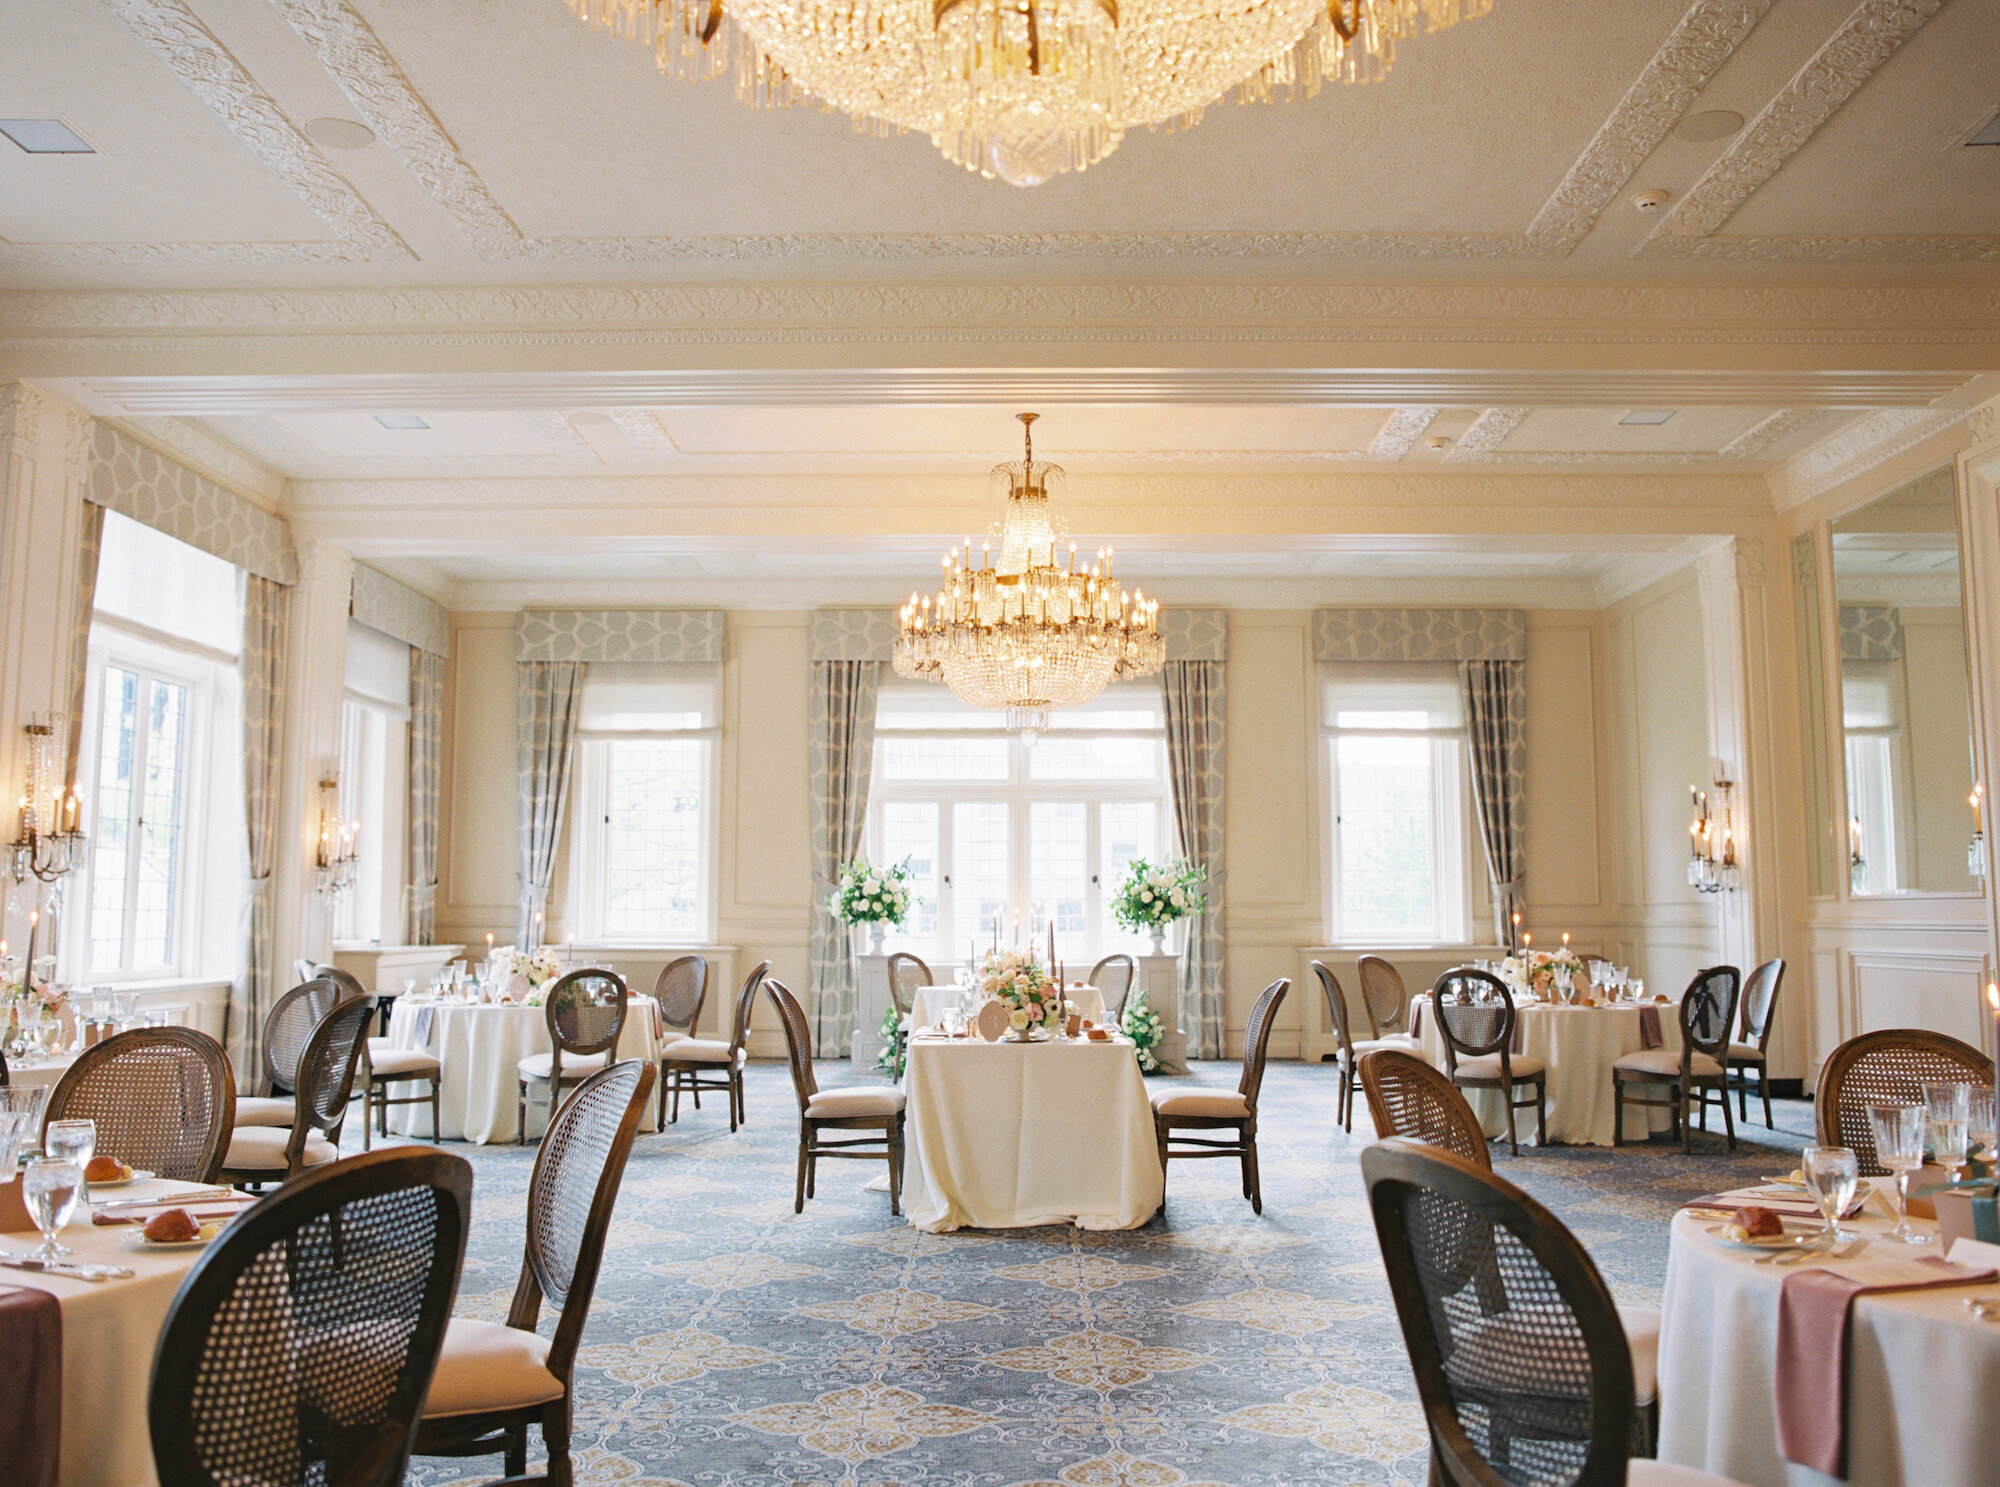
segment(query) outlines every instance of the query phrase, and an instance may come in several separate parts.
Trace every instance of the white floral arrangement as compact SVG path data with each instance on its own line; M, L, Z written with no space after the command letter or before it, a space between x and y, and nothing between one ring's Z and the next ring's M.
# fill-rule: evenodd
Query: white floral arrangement
M1010 1009L1009 1025L1017 1034L1038 1027L1052 1031L1059 1027L1072 1009L1059 988L1050 981L1042 964L1028 951L1013 949L992 952L980 963L978 989L986 1000L997 1000Z
M1202 912L1207 903L1201 889L1207 873L1179 859L1154 865L1142 857L1131 860L1110 908L1118 925L1131 930L1162 928L1175 921Z
M1530 991L1540 1000L1568 1000L1573 997L1576 977L1587 977L1587 968L1581 958L1568 949L1554 951L1529 950L1503 960L1500 975L1511 988Z
M872 867L864 858L856 858L842 868L836 889L828 903L835 918L849 924L876 923L899 926L904 922L913 901L911 886L913 875L908 861L881 868Z
M542 1005L549 987L563 974L564 967L561 960L551 947L544 945L531 952L507 951L502 962L502 988L508 999L530 1005Z
M7 971L5 981L0 983L0 1000L10 1004L23 1004L23 1011L30 1016L34 1012L32 1003L39 1002L50 1014L59 1014L69 1003L68 991L54 983L56 956L37 956L30 975L28 968Z
M1151 1007L1143 990L1138 990L1128 998L1121 1019L1121 1031L1133 1042L1140 1067L1144 1073L1158 1072L1161 1064L1153 1050L1164 1035L1164 1023L1158 1011Z

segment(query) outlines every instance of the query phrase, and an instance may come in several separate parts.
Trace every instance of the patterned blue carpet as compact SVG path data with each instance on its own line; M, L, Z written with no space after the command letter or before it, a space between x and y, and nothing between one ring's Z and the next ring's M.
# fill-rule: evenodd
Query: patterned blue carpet
M1142 1230L1104 1235L1066 1227L928 1236L889 1216L886 1195L864 1190L879 1164L826 1161L804 1215L791 1212L797 1106L781 1065L751 1066L747 1127L732 1137L718 1102L634 1146L578 1371L577 1479L629 1487L920 1483L973 1487L1151 1487L1424 1482L1423 1429L1358 1176L1367 1115L1351 1138L1335 1124L1333 1069L1275 1063L1266 1077L1260 1124L1266 1212L1252 1215L1231 1162L1175 1163L1164 1213ZM1810 1131L1810 1105L1782 1102L1776 1135L1755 1124L1732 1159L1718 1134L1698 1137L1691 1159L1672 1146L1496 1151L1496 1170L1533 1192L1576 1230L1621 1301L1656 1304L1665 1266L1665 1224L1678 1200L1777 1168ZM475 1226L458 1304L460 1313L503 1320L521 1261L523 1195L534 1149L450 1145L476 1165ZM416 1461L409 1480L427 1487L497 1478L499 1458L484 1462ZM1233 1088L1235 1065L1196 1065L1197 1082ZM847 1064L822 1066L826 1085L851 1081Z

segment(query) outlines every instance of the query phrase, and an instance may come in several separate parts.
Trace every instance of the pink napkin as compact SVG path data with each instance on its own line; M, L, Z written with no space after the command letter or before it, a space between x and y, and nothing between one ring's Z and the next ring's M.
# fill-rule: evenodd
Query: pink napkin
M0 1292L0 1376L9 1382L0 1393L0 1458L10 1463L7 1480L22 1487L57 1487L62 1403L62 1330L60 1305L56 1295L35 1289L21 1288Z
M1776 1402L1780 1449L1785 1459L1835 1477L1845 1477L1846 1382L1852 1303L1861 1294L1978 1284L1995 1278L1995 1270L1953 1265L1933 1256L1904 1262L1872 1283L1817 1267L1793 1269L1781 1285L1776 1352Z
M1639 1008L1639 1017L1642 1045L1644 1049L1651 1050L1660 1048L1664 1042L1658 1006L1647 1005Z

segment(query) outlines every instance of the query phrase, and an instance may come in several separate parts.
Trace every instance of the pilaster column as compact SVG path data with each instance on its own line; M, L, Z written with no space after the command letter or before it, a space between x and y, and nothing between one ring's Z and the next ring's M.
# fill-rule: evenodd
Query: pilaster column
M1968 420L1970 446L1958 458L1959 515L1964 563L1963 586L1969 654L1975 775L1987 786L1986 843L1988 870L1982 884L1987 907L1989 944L1985 979L1993 978L2000 963L2000 853L1994 799L2000 788L2000 398L1976 408ZM1982 1044L1990 1055L1996 1053L1993 1019L1981 1007Z
M275 933L280 980L290 985L291 963L302 956L321 963L332 960L331 906L315 891L313 873L322 780L337 777L353 562L349 552L312 539L298 545L299 578L293 589L279 783L279 821L289 823L290 841L280 838L275 870Z

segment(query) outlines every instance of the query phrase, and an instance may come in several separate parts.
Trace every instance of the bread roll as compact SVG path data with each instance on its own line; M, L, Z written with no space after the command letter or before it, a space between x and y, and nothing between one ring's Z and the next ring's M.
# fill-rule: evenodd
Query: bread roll
M145 1224L143 1231L146 1240L159 1243L173 1243L191 1240L199 1236L200 1228L185 1208L173 1208L156 1215Z

